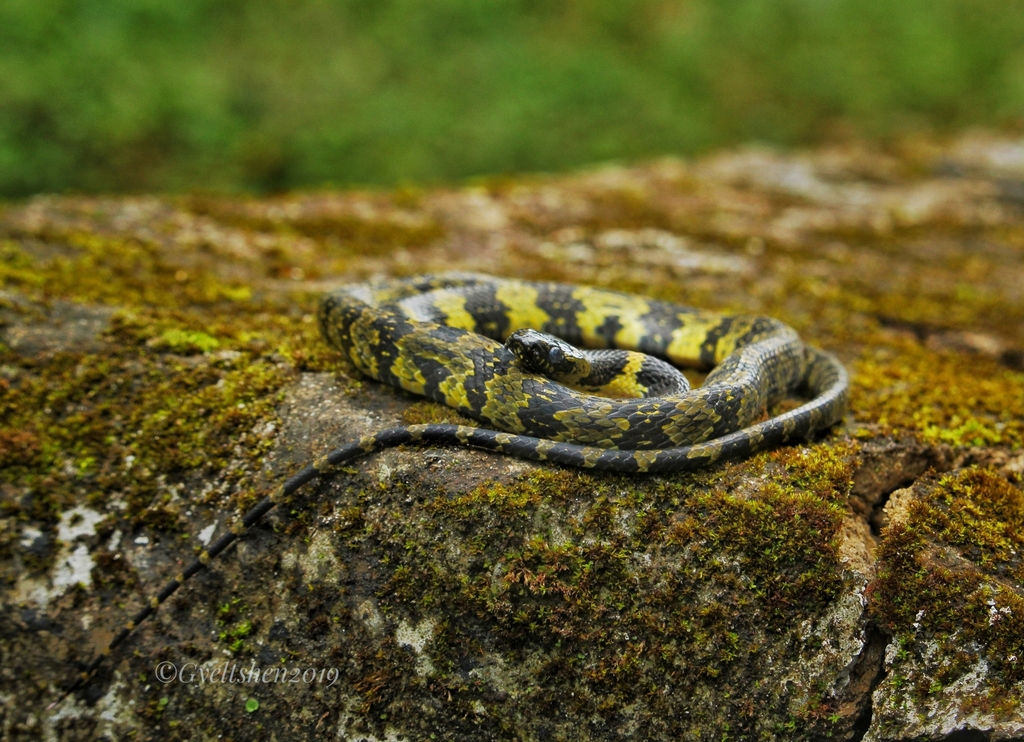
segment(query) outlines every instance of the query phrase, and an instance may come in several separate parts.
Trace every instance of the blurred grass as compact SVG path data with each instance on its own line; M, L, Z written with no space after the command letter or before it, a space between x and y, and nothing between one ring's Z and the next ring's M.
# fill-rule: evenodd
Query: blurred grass
M1024 112L1024 0L429 0L0 0L0 195L15 197L41 191L236 190L270 191L302 186L441 182L481 174L562 169L599 160L691 152L753 138L783 143L811 142L843 133L876 138L921 129L938 132L966 125L1019 123Z

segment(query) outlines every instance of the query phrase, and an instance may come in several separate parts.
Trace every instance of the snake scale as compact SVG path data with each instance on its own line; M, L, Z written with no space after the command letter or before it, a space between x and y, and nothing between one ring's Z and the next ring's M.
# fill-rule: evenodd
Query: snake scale
M503 279L477 274L453 273L346 286L323 297L317 317L322 335L368 377L437 401L481 422L485 428L433 423L392 428L346 443L290 477L274 493L260 501L157 594L127 623L62 698L81 686L97 670L103 659L180 587L275 506L313 478L363 455L405 443L469 445L519 457L616 472L668 472L692 469L803 437L838 422L846 411L849 377L834 356L803 343L793 329L770 317L720 314L613 291L568 284ZM810 400L776 417L767 418L768 407L797 392ZM674 365L710 371L701 387L691 390ZM558 371L569 362L582 364L575 373ZM579 353L574 347L615 350Z

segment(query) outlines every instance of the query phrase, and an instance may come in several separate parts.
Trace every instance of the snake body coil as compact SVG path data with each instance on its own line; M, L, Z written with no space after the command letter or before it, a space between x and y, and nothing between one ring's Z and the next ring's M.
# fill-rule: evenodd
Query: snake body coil
M322 335L368 376L450 406L494 429L452 425L419 425L391 428L347 443L299 471L252 508L144 605L59 699L85 684L109 654L170 596L273 508L308 482L335 467L372 452L409 442L466 444L511 455L575 466L625 472L663 472L697 468L726 456L740 456L810 434L837 422L845 412L848 393L847 372L832 355L804 344L789 326L768 317L718 314L611 291L564 284L516 281L474 274L448 274L345 287L324 297L318 315ZM534 371L562 360L562 350L530 359L533 339L516 332L527 328L554 336L574 346L617 351L594 354L573 379L582 388L570 388ZM665 363L711 370L701 387L694 390ZM811 400L781 415L764 420L769 406L793 393L802 393Z
M745 455L830 426L842 417L847 404L848 378L842 366L833 356L804 344L789 326L768 317L718 314L611 291L565 284L516 281L472 274L448 274L342 288L323 299L319 315L321 331L363 374L445 404L498 430L429 425L407 427L407 440L458 441L512 455L576 466L628 472L676 471L705 465L723 456ZM638 351L683 366L712 370L700 389L663 396L619 400L581 392L529 371L501 340L528 326L578 346ZM798 390L813 398L808 403L779 416L757 423L770 405ZM368 438L362 446L377 448ZM400 433L387 430L389 440Z

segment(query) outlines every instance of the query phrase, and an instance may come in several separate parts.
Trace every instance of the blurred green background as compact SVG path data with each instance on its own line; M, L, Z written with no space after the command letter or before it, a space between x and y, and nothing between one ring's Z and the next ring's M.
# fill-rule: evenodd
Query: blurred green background
M692 152L752 139L793 145L847 136L882 138L914 131L940 132L972 124L1019 125L1024 109L1024 0L246 0L0 0L0 196L15 197L42 191L267 191L327 185L435 183L484 174L558 170L596 161Z

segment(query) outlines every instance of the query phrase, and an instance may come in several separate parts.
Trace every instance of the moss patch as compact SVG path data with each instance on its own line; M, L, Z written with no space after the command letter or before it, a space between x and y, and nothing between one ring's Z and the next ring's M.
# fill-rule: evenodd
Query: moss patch
M891 673L898 678L912 659L925 670L907 678L917 696L924 699L957 681L982 661L987 664L988 699L978 696L973 701L995 707L1002 703L1020 703L1012 687L1024 680L1024 494L1021 489L989 469L971 468L916 484L906 515L886 530L879 549L879 574L873 586L872 610L900 644Z
M227 492L243 504L254 500L259 462L272 445L274 428L281 390L301 370L326 366L331 356L302 312L282 312L279 303L255 300L249 287L220 280L214 272L185 272L165 262L160 243L56 227L31 236L24 247L8 239L0 251L0 286L24 297L15 307L28 325L50 312L61 323L54 299L121 305L97 340L103 352L77 352L73 349L38 357L25 357L0 344L0 460L10 461L0 472L0 484L9 495L2 500L3 512L21 521L54 524L62 510L82 502L110 510L119 505L132 524L178 530L182 495L187 503L214 500ZM0 533L1 548L8 552L19 535L12 529ZM298 296L296 307L313 306L312 298Z
M1009 369L994 360L950 352L929 352L913 341L891 341L885 346L877 347L854 365L855 416L860 421L877 425L883 433L912 432L928 442L977 447L1000 445L1017 448L1024 444L1024 373Z
M670 736L688 728L682 719L673 724L677 699L709 684L724 690L739 682L762 650L800 632L795 628L833 601L843 586L837 548L851 480L851 448L825 446L809 451L788 450L761 455L747 465L680 478L636 478L592 475L563 469L537 471L509 485L485 484L464 492L439 491L418 507L379 515L371 532L384 547L391 577L377 595L385 610L424 616L443 605L449 619L430 658L436 663L452 662L451 650L470 657L497 650L510 667L537 662L537 652L546 659L539 684L521 702L617 724L623 709L639 703L650 712L640 729ZM776 689L765 688L722 700L740 735L759 729L757 704L784 704ZM808 698L794 724L805 731L829 716L826 700ZM471 706L482 692L453 673L445 681L460 705ZM452 534L458 534L459 555L452 555ZM555 691L556 686L573 688L571 696ZM489 631L478 633L481 618Z

